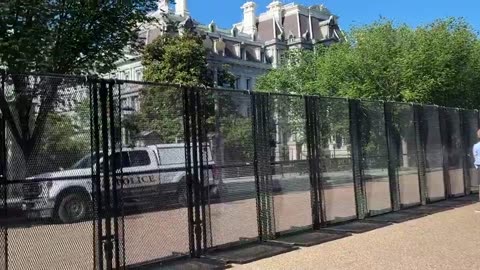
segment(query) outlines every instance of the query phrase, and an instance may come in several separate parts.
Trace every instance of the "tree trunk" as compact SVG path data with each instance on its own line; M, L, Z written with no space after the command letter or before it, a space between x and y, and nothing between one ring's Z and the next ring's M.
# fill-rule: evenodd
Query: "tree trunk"
M26 75L11 75L11 86L13 86L13 92L15 99L10 105L5 97L5 91L7 86L6 77L2 79L3 92L0 96L0 108L7 124L8 138L6 142L7 150L7 167L9 179L23 179L30 176L30 172L38 163L35 152L35 150L41 140L46 123L48 114L53 110L58 89L61 80L54 78L42 78L38 79L34 77ZM37 113L34 102L36 98L40 104Z

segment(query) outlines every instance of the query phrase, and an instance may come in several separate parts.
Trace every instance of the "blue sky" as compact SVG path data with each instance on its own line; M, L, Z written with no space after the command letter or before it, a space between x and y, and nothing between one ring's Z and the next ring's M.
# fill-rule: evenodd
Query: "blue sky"
M464 17L475 29L478 33L480 30L480 0L363 0L298 0L293 2L306 5L323 4L333 12L340 17L340 24L343 29L348 30L351 26L369 23L378 19L382 16L393 20L398 23L406 23L412 26L422 25L431 22L436 19L450 16L459 17ZM193 17L203 23L209 23L213 18L220 27L230 28L232 24L242 20L242 11L240 7L246 0L187 0L190 12ZM257 13L265 11L267 6L272 0L257 0ZM289 3L289 0L284 0L283 3Z

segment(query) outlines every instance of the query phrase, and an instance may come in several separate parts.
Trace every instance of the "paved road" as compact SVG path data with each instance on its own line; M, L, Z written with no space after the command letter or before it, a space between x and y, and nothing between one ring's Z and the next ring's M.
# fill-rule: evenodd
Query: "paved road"
M432 215L427 217L390 226L366 233L353 236L316 246L303 249L245 265L232 267L235 269L260 269L264 270L275 269L299 269L306 270L310 269L339 270L383 270L387 269L406 270L434 269L443 270L473 270L480 269L480 214L474 210L480 210L480 203L468 206Z

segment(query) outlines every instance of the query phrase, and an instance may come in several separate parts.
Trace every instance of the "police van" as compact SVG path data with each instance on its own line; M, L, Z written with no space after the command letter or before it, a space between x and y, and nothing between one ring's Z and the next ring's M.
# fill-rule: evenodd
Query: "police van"
M151 146L128 148L114 154L113 160L118 168L123 168L117 172L117 185L123 204L133 204L142 202L149 205L169 203L173 202L185 206L187 198L185 180L185 153L184 144L163 144ZM92 199L92 171L96 171L96 165L92 163L92 155L89 154L77 162L69 169L47 173L28 178L31 182L23 185L23 195L22 210L31 218L52 218L58 222L65 223L71 223L87 219L91 213ZM205 183L210 190L211 197L218 196L222 183L214 172L210 147L208 147L205 173ZM104 156L100 154L99 161L102 168ZM101 185L103 190L103 177L101 177Z

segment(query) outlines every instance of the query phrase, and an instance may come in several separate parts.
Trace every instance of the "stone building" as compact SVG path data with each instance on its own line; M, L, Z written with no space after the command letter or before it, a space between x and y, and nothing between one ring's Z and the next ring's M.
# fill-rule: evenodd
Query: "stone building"
M253 1L248 1L241 6L243 13L243 21L233 24L232 28L222 28L212 21L208 24L203 24L190 17L187 0L176 0L175 8L171 9L165 0L158 2L158 9L149 15L157 19L155 23L149 23L141 26L140 34L141 40L145 45L150 43L159 36L165 33L170 23L174 22L179 25L179 34L191 27L204 38L204 46L210 50L207 59L209 67L214 74L214 78L218 78L217 72L227 65L230 71L236 78L235 89L254 90L257 77L282 64L282 56L285 51L292 49L313 49L316 44L329 44L341 41L343 35L338 24L338 17L334 15L323 5L316 5L308 7L293 3L283 5L281 1L273 0L268 6L265 12L257 15L257 4ZM124 58L117 62L117 70L110 76L118 79L142 81L143 69L141 62L141 54L127 53ZM140 88L126 87L122 93L122 107L132 112L137 111L140 107L139 100ZM295 134L282 133L277 125L277 143L288 143L288 152L298 160L304 151L303 147L294 143ZM346 146L341 146L336 153L346 152ZM230 87L221 84L216 86ZM334 147L333 139L331 147Z
M316 43L323 43L327 44L341 40L342 34L337 22L338 18L322 5L307 7L292 3L284 5L277 0L271 2L264 13L257 15L255 1L247 1L241 8L243 12L243 20L228 29L217 26L214 21L208 24L199 23L189 15L187 0L176 0L175 10L170 10L164 1L159 1L159 9L150 15L158 19L156 23L147 24L142 26L140 35L145 44L152 42L155 38L164 33L169 20L177 21L182 26L193 24L198 32L205 37L204 44L210 51L208 58L210 68L214 71L225 64L229 66L231 71L237 78L236 89L253 89L258 76L263 74L270 69L280 65L282 53L288 49L299 48L311 49ZM134 80L142 80L143 69L141 63L141 56L137 54L126 54L124 59L117 62L118 69L111 75L119 79Z

